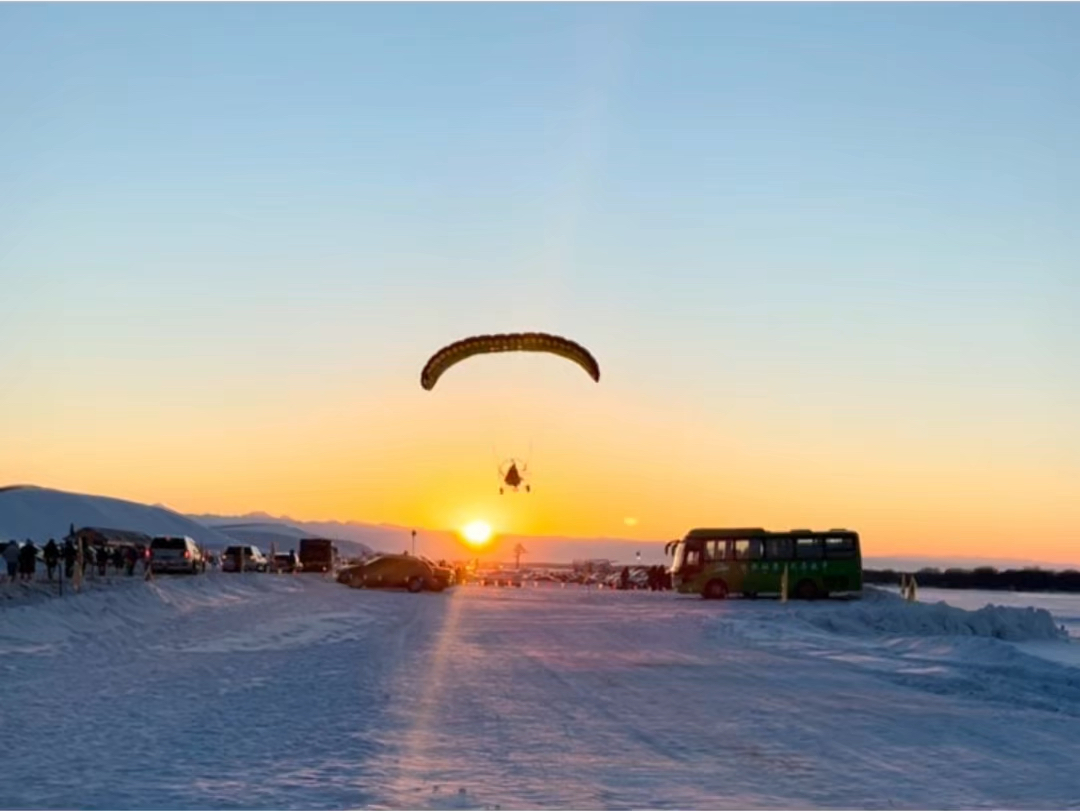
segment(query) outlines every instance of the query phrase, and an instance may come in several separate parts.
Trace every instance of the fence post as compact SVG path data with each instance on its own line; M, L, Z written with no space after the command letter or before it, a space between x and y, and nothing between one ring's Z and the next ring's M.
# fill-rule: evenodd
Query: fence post
M81 591L84 574L83 570L85 558L84 543L81 537L77 541L77 549L73 583L74 590L77 592Z

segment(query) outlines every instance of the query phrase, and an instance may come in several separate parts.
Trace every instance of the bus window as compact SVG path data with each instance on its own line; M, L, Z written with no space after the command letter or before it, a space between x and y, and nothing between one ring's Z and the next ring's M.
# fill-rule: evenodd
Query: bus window
M848 559L856 556L856 546L854 538L846 536L831 536L825 538L825 557L831 559Z
M705 559L712 561L721 561L727 558L727 540L710 540L705 543Z
M796 538L796 544L795 557L798 559L820 559L824 557L824 547L821 538Z
M701 551L695 547L686 551L683 563L684 568L692 569L699 566L701 558Z
M733 542L733 557L737 560L760 560L762 556L761 547L761 541L756 539L738 539Z
M786 537L776 537L772 538L766 538L764 542L765 548L765 559L781 561L789 560L793 557L792 540Z

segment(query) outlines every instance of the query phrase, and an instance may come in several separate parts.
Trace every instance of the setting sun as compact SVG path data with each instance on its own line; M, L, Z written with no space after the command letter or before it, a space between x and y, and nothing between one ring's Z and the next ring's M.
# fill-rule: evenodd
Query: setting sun
M484 544L491 538L492 532L490 525L483 521L473 521L464 527L462 531L463 536L468 543L477 546Z

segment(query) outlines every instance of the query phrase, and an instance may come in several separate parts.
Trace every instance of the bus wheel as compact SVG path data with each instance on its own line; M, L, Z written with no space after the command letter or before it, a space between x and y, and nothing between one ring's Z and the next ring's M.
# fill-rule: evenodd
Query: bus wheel
M820 596L819 591L815 583L810 580L803 580L796 586L795 594L798 599L807 600L815 600Z
M707 583L702 593L703 599L726 599L728 592L728 588L725 582L721 579L714 579Z

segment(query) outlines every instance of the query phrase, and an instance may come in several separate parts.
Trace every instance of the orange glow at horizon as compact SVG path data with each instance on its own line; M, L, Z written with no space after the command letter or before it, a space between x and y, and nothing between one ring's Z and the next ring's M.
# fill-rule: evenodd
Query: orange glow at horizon
M1073 528L1080 524L1079 484L1069 466L1036 456L1023 445L1024 434L1001 431L989 456L984 436L973 430L943 437L868 426L838 426L826 415L759 407L755 402L698 403L607 386L583 386L577 367L505 372L496 364L457 367L435 392L420 392L412 378L383 386L378 396L345 386L320 398L282 396L253 410L247 401L194 411L186 401L165 402L153 415L138 402L119 401L110 408L59 413L27 407L25 417L0 425L0 483L25 483L166 505L183 513L236 515L259 511L301 520L337 520L454 531L481 517L502 534L665 541L695 526L848 527L861 532L866 555L1002 556L1078 563ZM498 460L512 455L527 459L530 491L499 493Z

